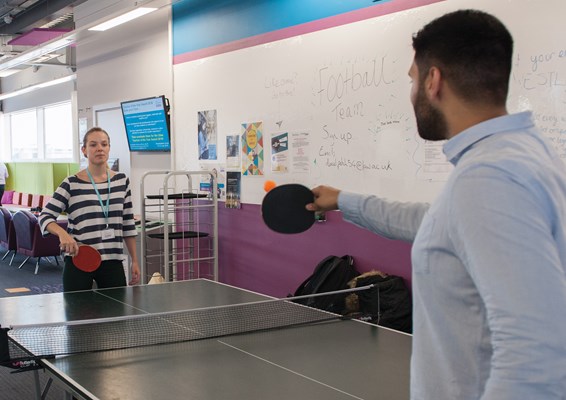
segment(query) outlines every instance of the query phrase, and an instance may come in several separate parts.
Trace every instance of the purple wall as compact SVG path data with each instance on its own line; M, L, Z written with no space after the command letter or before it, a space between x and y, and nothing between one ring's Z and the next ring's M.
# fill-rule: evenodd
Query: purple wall
M340 212L327 212L327 221L316 224L304 233L293 235L279 234L268 229L263 222L259 205L243 204L241 209L226 209L223 202L218 203L219 280L225 283L277 297L284 297L293 292L304 279L311 274L318 262L328 255L342 256L348 254L354 257L355 265L359 272L364 272L374 269L404 277L409 286L411 275L410 252L410 243L386 239L344 221Z

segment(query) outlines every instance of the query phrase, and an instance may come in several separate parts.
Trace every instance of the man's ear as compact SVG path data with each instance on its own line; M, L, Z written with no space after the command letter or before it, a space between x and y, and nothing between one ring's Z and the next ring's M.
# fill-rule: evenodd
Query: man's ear
M431 102L437 101L440 98L443 79L441 72L437 67L433 66L429 70L425 80L425 84L424 86L427 97Z

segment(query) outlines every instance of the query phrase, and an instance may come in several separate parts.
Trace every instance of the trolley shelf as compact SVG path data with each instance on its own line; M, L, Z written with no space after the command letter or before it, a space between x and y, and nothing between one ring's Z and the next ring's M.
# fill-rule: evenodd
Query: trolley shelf
M198 193L174 193L176 194L171 194L166 197L169 199L187 199L204 198L208 197L208 194ZM151 200L158 199L164 199L164 195L158 194L160 195L146 195L146 198Z
M142 178L140 188L141 211L138 226L140 233L140 251L142 283L147 283L156 271L167 281L202 278L218 280L218 194L216 176L212 171L200 170L198 171L147 171ZM151 177L152 184L152 192L146 193L146 184ZM200 189L203 180L210 184L209 190ZM162 181L162 187L157 187L155 177Z
M184 239L191 238L206 237L210 234L203 232L188 231L184 231L182 232L171 232L168 237L170 240L175 239ZM150 236L148 237L159 239L164 239L166 234L162 233L152 233L147 235Z

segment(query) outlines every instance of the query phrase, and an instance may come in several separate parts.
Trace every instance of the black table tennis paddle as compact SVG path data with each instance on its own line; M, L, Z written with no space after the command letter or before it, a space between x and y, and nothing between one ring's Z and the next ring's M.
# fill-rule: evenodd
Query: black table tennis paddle
M284 184L269 190L262 202L262 216L265 223L271 230L280 233L291 234L304 232L312 226L315 221L315 215L314 211L309 211L304 207L308 204L314 202L314 195L310 189L300 184Z

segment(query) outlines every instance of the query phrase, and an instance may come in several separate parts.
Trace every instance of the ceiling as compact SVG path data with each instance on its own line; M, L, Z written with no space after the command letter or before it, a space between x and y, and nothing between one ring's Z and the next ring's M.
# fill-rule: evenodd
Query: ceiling
M74 29L73 8L87 0L0 0L0 64L17 56L23 52ZM60 51L53 56L33 60L26 64L16 67L20 69L44 64L70 66L74 64L74 57L72 47Z

